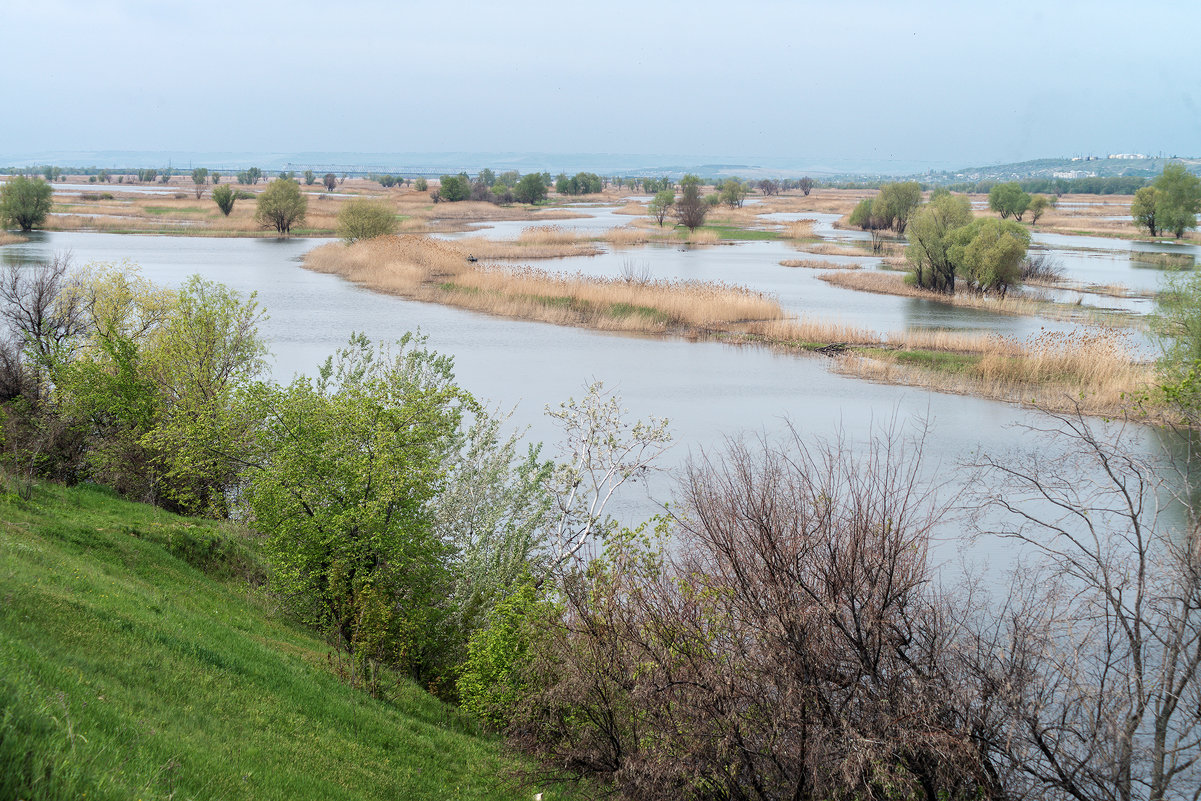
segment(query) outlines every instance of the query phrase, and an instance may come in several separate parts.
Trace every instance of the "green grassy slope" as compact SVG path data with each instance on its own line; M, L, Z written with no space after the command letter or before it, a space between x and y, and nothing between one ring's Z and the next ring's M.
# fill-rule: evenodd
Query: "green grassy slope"
M197 799L531 798L535 789L514 787L509 777L516 764L455 710L410 684L400 684L385 702L349 688L329 671L327 646L272 611L264 594L252 589L237 567L246 546L232 527L176 517L150 507L125 502L95 488L38 487L28 502L4 492L0 483L0 798Z

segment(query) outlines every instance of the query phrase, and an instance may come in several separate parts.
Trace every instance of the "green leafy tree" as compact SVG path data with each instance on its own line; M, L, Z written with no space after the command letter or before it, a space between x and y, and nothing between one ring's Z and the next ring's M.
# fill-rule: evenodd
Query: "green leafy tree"
M456 202L469 199L471 195L471 181L464 175L444 175L440 177L440 183L438 192L440 200L446 202Z
M951 230L947 236L949 260L954 264L955 274L977 293L993 292L1005 295L1009 287L1020 283L1022 263L1030 243L1030 233L1016 222L988 218L975 220L967 225Z
M735 177L731 177L722 182L719 191L720 201L733 208L741 208L747 194L747 189L744 183L739 179Z
M260 168L252 167L248 169L237 173L237 177L238 183L245 185L255 185L262 177L262 172Z
M326 173L323 177L322 181L326 191L333 192L337 186L337 176L333 173Z
M428 183L424 177L418 177L414 182L413 186L416 191L420 192L424 192L428 191Z
M257 420L249 414L243 396L252 383L260 379L266 370L268 349L258 329L265 317L253 294L245 299L226 286L196 276L192 276L181 288L168 315L143 348L142 363L152 385L157 406L153 423L139 443L149 456L149 466L155 472L156 502L181 514L227 517L229 492L235 487Z
M199 199L203 196L204 188L207 182L209 173L208 168L198 167L192 170L192 178L194 185L196 198Z
M547 185L542 174L538 173L530 173L520 178L514 188L514 197L519 203L536 204L546 199L548 192Z
M873 252L879 252L883 249L882 232L888 228L892 220L879 212L883 205L878 202L878 198L865 198L858 203L849 216L848 223L870 233Z
M691 231L703 224L709 208L701 194L701 182L699 177L690 174L684 176L680 181L681 195L674 205L674 212L679 222Z
M442 487L446 457L454 446L464 410L476 408L472 398L454 384L450 359L427 351L422 340L407 335L394 349L376 347L360 334L322 367L316 380L300 377L286 387L265 389L256 404L261 423L245 496L257 529L265 534L275 587L305 621L320 626L356 658L378 660L404 667L423 677L437 650L442 603L450 583L446 565L450 549L433 526L431 503Z
M1023 190L1018 182L995 184L989 191L989 208L999 213L1002 219L1006 219L1012 215L1020 222L1032 198Z
M494 184L500 184L510 188L515 188L522 177L518 171L512 170L500 173L496 178Z
M1154 183L1156 193L1156 217L1160 230L1171 231L1177 239L1182 237L1185 230L1197 228L1197 215L1201 208L1201 179L1187 170L1184 165L1177 163L1165 165L1162 173Z
M648 211L651 217L655 219L658 225L662 228L666 217L673 207L675 200L675 194L673 190L667 189L658 192L648 205Z
M43 224L51 208L52 189L49 183L39 179L22 176L11 176L0 188L0 221L7 225L13 225L25 232Z
M211 181L214 186L218 185L222 176L220 172L214 170L211 171L209 176Z
M1160 223L1157 216L1158 198L1159 191L1152 185L1138 189L1135 193L1130 210L1133 221L1137 227L1148 230L1150 236L1155 237L1160 233Z
M898 236L903 236L911 216L921 203L922 191L920 184L914 181L908 182L896 182L884 184L872 204L873 213L884 223L884 227L894 230Z
M1201 422L1201 272L1172 276L1158 297L1158 307L1151 319L1151 329L1155 336L1161 352L1157 365L1159 388L1165 401L1193 426Z
M484 168L478 174L477 181L482 183L489 188L495 185L498 180L494 171L488 168Z
M561 174L556 181L555 190L560 194L570 195L593 194L603 192L603 181L596 173L582 172L568 178L565 174Z
M218 206L223 215L227 216L231 213L238 195L229 185L214 186L211 195L212 199Z
M307 201L296 182L289 179L276 179L270 183L264 191L257 196L256 220L263 228L273 228L281 235L288 235L293 226L303 223L307 209Z
M386 203L364 199L356 199L345 204L338 214L337 223L338 236L350 244L362 239L368 239L394 233L397 226L397 218L392 208Z
M1027 210L1030 215L1030 219L1031 225L1036 225L1038 221L1052 205L1051 201L1047 196L1039 194L1032 197Z
M955 265L951 255L952 240L951 235L953 231L972 222L972 214L969 202L965 196L939 193L914 214L907 230L908 245L906 253L917 286L953 295L955 288Z

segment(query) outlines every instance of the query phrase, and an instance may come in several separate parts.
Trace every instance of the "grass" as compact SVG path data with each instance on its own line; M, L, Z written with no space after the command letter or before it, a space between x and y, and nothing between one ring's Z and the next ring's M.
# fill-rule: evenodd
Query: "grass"
M181 518L153 508L123 501L98 488L34 485L27 501L16 491L30 488L0 476L0 798L173 799L530 798L537 789L515 788L506 777L520 765L469 720L407 681L399 680L381 700L352 689L334 675L324 643L276 614L269 597L255 587L254 545L245 532L229 525Z
M775 240L780 238L781 234L777 231L745 228L734 225L718 224L700 226L697 230L714 232L721 240L748 241Z
M27 237L17 234L0 230L0 246L12 244L19 244L27 241Z

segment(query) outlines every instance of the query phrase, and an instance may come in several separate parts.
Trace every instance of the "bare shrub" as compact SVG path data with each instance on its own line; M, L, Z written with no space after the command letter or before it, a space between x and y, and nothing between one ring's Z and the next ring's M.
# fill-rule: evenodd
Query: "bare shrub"
M795 434L783 444L732 442L720 456L694 459L683 476L684 516L675 521L673 557L664 556L649 539L634 531L610 538L605 555L567 579L564 586L565 618L541 643L530 669L532 691L511 728L516 738L561 776L595 776L628 798L972 798L997 796L998 788L972 735L975 708L957 673L948 643L957 636L946 601L931 587L926 544L939 507L920 478L920 443L910 448L897 436L880 436L858 461L845 441L808 446Z
M1021 281L1026 282L1061 283L1064 279L1064 269L1061 263L1049 253L1043 252L1033 252L1028 255L1021 264L1021 271L1020 275Z

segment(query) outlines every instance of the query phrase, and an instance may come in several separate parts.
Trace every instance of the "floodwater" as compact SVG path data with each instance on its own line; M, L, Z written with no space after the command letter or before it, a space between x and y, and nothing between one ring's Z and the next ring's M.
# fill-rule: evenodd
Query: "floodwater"
M925 447L930 476L954 480L948 468L980 451L1000 454L1012 447L1045 448L1039 436L1013 427L1047 422L1038 413L997 402L861 381L833 373L824 357L778 354L766 348L611 334L501 318L374 293L332 276L305 271L297 262L323 239L198 238L87 233L34 233L28 242L0 248L3 262L39 262L68 251L77 265L95 261L138 264L148 279L176 287L195 272L257 298L270 316L262 327L273 352L275 377L285 381L296 373L310 373L356 330L385 342L419 329L437 351L454 356L459 383L482 399L513 413L512 424L529 430L530 439L554 443L557 433L542 413L545 407L582 394L585 384L598 379L620 394L633 415L667 417L677 443L662 465L678 469L690 455L721 448L727 436L783 436L791 424L804 436L833 436L841 432L860 444L876 428L897 422L931 427ZM623 261L645 262L655 277L730 281L778 295L787 308L882 330L937 326L1001 331L1019 336L1043 326L1061 325L837 288L816 279L814 270L779 267L781 258L809 258L779 241L696 248L658 247L613 251L597 257L555 261L553 268L618 275ZM663 475L623 497L614 513L627 520L643 517L671 496L671 481ZM938 559L953 561L961 544L954 522L944 525ZM976 546L971 558L1005 562L1005 549ZM1155 432L1140 433L1152 448Z

